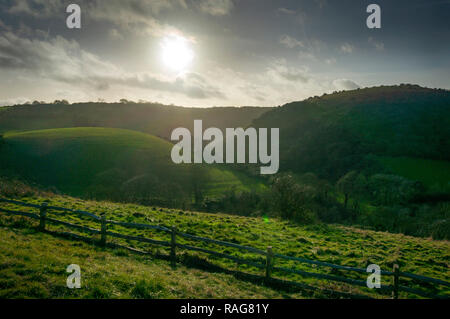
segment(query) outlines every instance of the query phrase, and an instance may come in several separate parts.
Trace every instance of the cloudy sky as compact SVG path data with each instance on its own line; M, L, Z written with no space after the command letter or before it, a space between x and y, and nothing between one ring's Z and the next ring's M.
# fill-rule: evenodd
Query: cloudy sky
M287 0L281 1L237 0L1 0L0 8L0 104L11 104L36 100L51 101L64 98L71 102L84 101L117 101L122 98L151 101L187 106L241 106L245 105L272 106L332 91L385 84L413 83L429 87L450 88L450 0ZM371 3L380 4L382 12L382 29L368 29L366 8ZM81 29L68 29L66 7L74 2L81 7Z

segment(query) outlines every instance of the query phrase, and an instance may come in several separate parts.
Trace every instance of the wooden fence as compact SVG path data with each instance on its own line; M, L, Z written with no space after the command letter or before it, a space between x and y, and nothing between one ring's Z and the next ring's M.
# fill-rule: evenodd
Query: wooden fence
M14 210L10 210L0 207L0 212L39 220L39 231L46 231L47 223L64 226L75 229L81 232L100 236L99 244L103 246L107 245L107 238L111 237L163 246L170 248L170 258L172 266L176 266L177 258L177 248L204 253L210 255L231 260L239 264L244 264L265 270L265 280L269 281L274 278L272 272L290 273L312 278L341 282L362 287L367 287L367 281L328 274L309 272L296 269L275 266L275 260L280 259L326 267L343 271L363 273L368 274L366 269L339 265L313 260L274 253L272 247L267 247L267 251L247 246L196 236L178 231L176 227L169 227L154 225L122 222L106 219L104 214L98 216L89 212L59 207L50 206L46 203L39 205L8 199L0 198L0 202L39 209L39 214ZM442 280L400 271L399 266L395 263L392 271L381 271L381 275L393 277L390 285L383 285L378 289L373 290L392 293L392 298L397 299L401 291L428 298L449 298L448 295L437 295L421 290L401 285L399 281L402 277L425 283L450 287L450 283ZM198 241L247 251L265 257L265 264L199 247L183 244L176 242L179 237L194 241ZM170 233L170 241L157 240L144 237L127 235L109 231L107 225L115 225L135 229L150 229ZM76 214L90 218L100 224L100 230L51 218L46 215L49 210ZM91 238L71 233L61 233L89 241ZM137 251L136 249L115 244L114 246Z

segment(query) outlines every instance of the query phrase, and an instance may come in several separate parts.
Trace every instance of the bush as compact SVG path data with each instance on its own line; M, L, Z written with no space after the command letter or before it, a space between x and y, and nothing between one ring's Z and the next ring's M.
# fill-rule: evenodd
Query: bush
M40 191L38 188L30 186L20 181L13 179L4 178L0 177L0 196L9 197L25 197L38 195L51 196L54 194L52 192L48 192Z
M271 192L275 211L283 218L288 219L307 224L317 220L317 216L310 208L310 204L313 200L315 192L314 188L306 185L296 183L296 182L292 176L286 174L274 179L272 183Z
M435 240L450 240L450 220L446 219L447 220L440 220L435 222L430 226L430 230L432 238Z

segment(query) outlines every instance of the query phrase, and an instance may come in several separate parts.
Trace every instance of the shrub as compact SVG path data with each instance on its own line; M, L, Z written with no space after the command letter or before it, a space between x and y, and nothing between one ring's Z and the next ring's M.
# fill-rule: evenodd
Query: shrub
M316 214L308 207L308 204L312 202L315 192L313 188L309 186L297 183L291 175L284 174L273 180L271 188L274 208L279 213L282 218L294 220L306 224L314 222L317 218Z
M440 220L435 222L430 226L430 230L432 238L435 240L450 240L450 220L446 219L444 220Z
M7 197L24 197L31 196L39 194L44 194L48 196L51 194L45 193L40 191L36 188L14 179L0 178L0 195Z

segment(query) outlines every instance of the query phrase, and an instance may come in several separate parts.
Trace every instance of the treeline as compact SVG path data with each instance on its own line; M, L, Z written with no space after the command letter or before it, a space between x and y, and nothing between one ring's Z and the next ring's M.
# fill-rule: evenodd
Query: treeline
M188 187L156 179L141 179L117 188L105 189L96 187L88 190L84 198L171 208L212 212L221 212L246 216L276 218L288 220L300 224L331 223L357 226L378 231L396 232L414 236L429 237L439 240L450 240L450 195L443 193L431 193L422 184L396 175L378 174L367 176L357 171L348 172L334 184L319 178L315 174L309 173L298 176L286 173L279 174L271 178L265 191L241 191L234 188L229 189L220 197L208 198L205 183L207 177L199 170L191 170ZM48 196L59 192L54 188L43 188L36 185L31 187L27 184L14 179L0 178L0 192L2 196L18 197L29 196L39 193Z
M222 129L233 127L246 127L262 114L266 112L271 108L249 107L223 107L201 108L191 108L141 101L137 102L122 99L117 103L91 102L70 104L67 100L57 100L52 103L45 103L37 101L26 104L0 108L0 132L23 130L33 130L74 127L103 127L129 129L157 136L169 140L173 129L184 126L192 131L194 120L201 119L205 127L216 127Z
M249 216L265 216L278 217L302 224L321 223L337 223L349 225L357 225L379 231L397 232L415 236L426 237L430 236L436 239L450 239L450 196L446 194L429 193L421 182L409 180L399 176L384 174L374 174L368 177L361 172L351 171L340 178L334 185L309 172L299 177L286 173L278 175L270 180L270 186L268 190L261 193L230 190L220 199L210 200L206 199L198 208L209 211L224 212Z
M417 86L402 85L395 87L379 87L336 93L287 104L263 114L252 123L256 127L278 127L281 133L280 146L280 161L283 170L301 174L310 172L334 182L351 170L371 170L371 174L381 170L371 161L369 155L419 158L450 161L450 91L425 89Z

